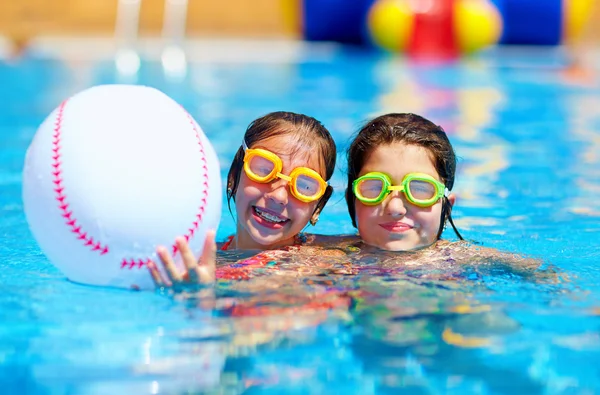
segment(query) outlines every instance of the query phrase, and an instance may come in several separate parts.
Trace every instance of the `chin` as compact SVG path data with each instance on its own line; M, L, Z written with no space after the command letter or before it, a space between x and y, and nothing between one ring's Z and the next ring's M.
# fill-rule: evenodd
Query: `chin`
M262 246L267 247L278 242L281 238L282 237L276 236L264 236L256 235L252 238L256 243Z
M372 242L365 240L363 241L367 244L379 248L383 250L396 252L407 251L411 251L421 249L429 246L433 243L412 242L408 240L393 240L382 243L380 241L376 242Z
M392 242L380 247L383 249L389 251L394 251L398 252L403 251L409 251L421 248L421 246L410 243L402 243Z

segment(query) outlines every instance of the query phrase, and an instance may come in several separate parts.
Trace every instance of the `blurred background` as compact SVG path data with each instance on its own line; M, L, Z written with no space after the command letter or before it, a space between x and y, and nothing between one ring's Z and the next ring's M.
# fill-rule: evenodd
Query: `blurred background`
M597 44L600 40L600 6L593 0L319 0L228 0L224 2L205 0L11 0L0 0L0 36L4 36L3 51L19 52L28 46L50 37L116 37L122 39L138 36L148 38L185 36L189 38L199 37L260 38L295 39L311 41L330 41L369 46L376 46L392 52L415 51L423 31L426 36L449 35L444 25L450 17L458 52L472 52L493 44L556 45L575 42Z

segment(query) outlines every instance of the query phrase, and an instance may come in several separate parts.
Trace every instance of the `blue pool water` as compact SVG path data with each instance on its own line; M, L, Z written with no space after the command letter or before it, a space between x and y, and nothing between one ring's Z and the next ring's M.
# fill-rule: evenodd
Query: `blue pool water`
M3 394L175 394L208 392L223 393L333 393L356 394L392 393L431 394L591 394L600 391L600 247L600 60L573 67L563 49L502 49L446 66L416 65L404 60L344 47L308 47L289 60L233 61L227 59L193 62L183 80L168 79L158 61L143 60L136 80L123 80L110 60L79 62L29 55L19 60L0 62L0 206L3 212L0 221L0 379ZM509 269L466 269L461 281L413 275L373 276L363 283L349 278L332 277L327 281L348 283L369 295L354 298L352 308L299 314L283 298L291 293L298 299L313 289L297 287L266 290L261 303L273 310L258 317L233 317L201 307L196 299L184 300L150 292L131 292L70 284L42 255L26 225L21 198L21 175L25 152L39 124L61 100L94 84L132 82L157 87L181 103L199 121L221 159L223 178L248 123L262 114L280 109L310 114L324 122L338 143L339 165L332 183L336 190L313 232L331 234L353 232L343 199L344 151L352 134L368 117L385 112L416 112L444 126L460 158L455 189L458 199L453 215L464 236L483 245L537 258L562 272L564 280L548 283L525 278ZM233 220L225 208L217 238L222 239L233 232ZM459 306L470 305L472 314L462 314Z

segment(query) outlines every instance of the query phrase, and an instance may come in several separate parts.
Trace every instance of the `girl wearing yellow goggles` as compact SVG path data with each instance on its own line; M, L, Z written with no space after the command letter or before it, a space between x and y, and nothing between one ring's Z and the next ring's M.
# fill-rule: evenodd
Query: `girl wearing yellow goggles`
M335 168L336 146L328 130L317 120L306 115L287 112L273 112L257 119L249 125L243 138L243 143L235 155L227 177L227 200L231 212L231 200L235 203L236 215L236 233L220 246L221 250L237 249L254 250L268 250L302 243L307 239L301 232L309 222L314 225L332 193L332 189L325 181L330 179ZM160 248L157 252L167 273L166 278L153 263L149 265L151 274L157 286L162 287L185 283L212 282L215 275L215 251L214 234L209 232L200 263L196 260L184 239L178 239L177 246L183 258L187 270L184 274L178 272L169 251Z

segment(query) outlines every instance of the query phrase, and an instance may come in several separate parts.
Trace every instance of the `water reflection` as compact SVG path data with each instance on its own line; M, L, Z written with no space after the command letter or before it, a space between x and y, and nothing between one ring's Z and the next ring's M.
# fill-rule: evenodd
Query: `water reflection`
M590 94L575 95L567 101L572 117L570 128L571 139L578 145L579 149L574 156L572 174L575 176L573 182L576 192L566 209L577 215L600 217L600 202L595 198L600 192L600 135L597 128L600 124L600 118L595 110L600 107L600 98L590 93Z
M202 326L173 335L179 339L181 357L154 360L141 371L173 374L179 365L178 360L184 365L204 363L201 375L213 375L211 381L192 384L195 390L235 389L240 392L252 388L276 390L327 388L328 384L347 381L356 385L348 388L349 393L379 393L383 390L432 391L487 389L496 393L510 393L519 387L530 393L542 393L543 383L528 376L526 372L527 363L509 367L486 367L483 361L497 353L505 354L506 338L521 332L521 324L505 312L505 303L491 302L489 285L504 278L514 283L538 283L560 288L562 283L553 270L545 271L517 267L501 261L479 261L476 256L468 262L450 261L443 255L426 266L415 265L418 253L381 253L360 244L360 251L354 246L345 254L315 256L315 252L267 252L261 257L226 263L219 268L220 282L212 295L204 290L177 295L177 299L186 306L191 320L198 314ZM509 382L499 378L507 375L514 378Z

